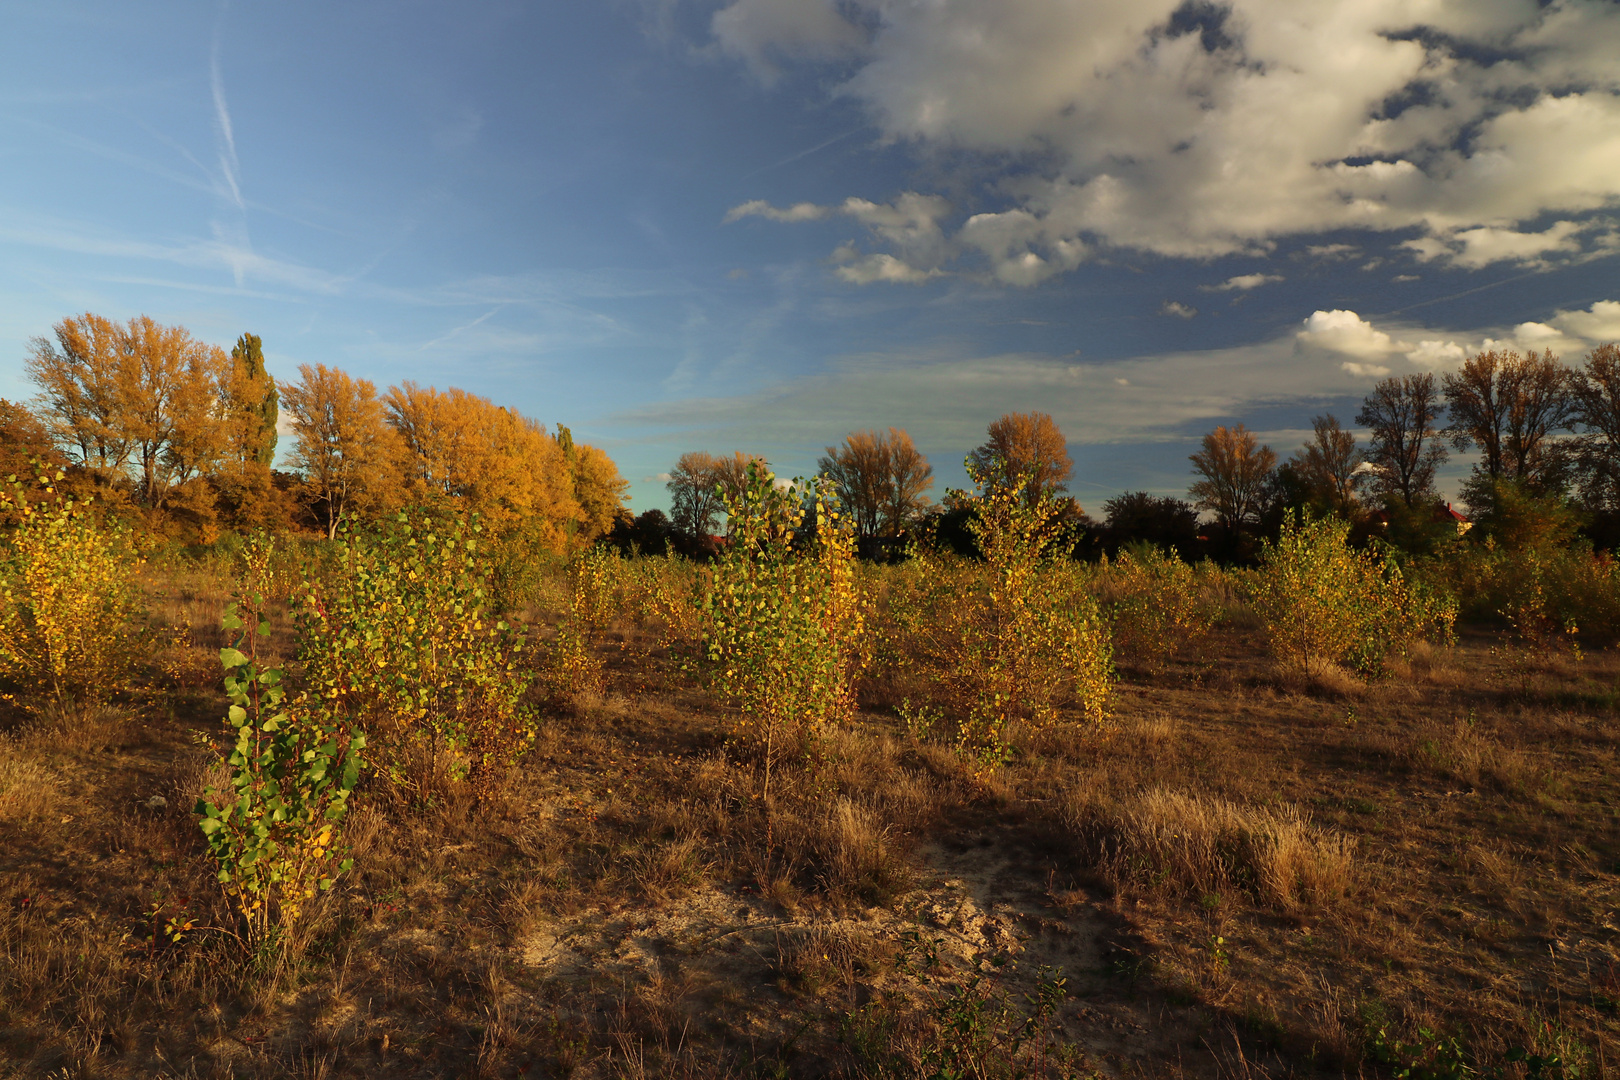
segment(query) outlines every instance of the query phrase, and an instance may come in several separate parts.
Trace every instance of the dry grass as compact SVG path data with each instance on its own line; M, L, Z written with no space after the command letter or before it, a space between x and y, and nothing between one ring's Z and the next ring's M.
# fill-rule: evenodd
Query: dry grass
M0 737L0 820L27 820L46 814L56 803L59 780L55 774L32 757L16 738Z
M207 680L97 711L61 711L0 738L0 1075L263 1077L302 1076L884 1076L883 1047L919 1062L978 1021L942 1010L978 971L1018 1010L1041 966L1062 967L1070 983L1056 1020L1083 1076L1374 1076L1366 1039L1375 1021L1410 1042L1422 1027L1462 1037L1483 1071L1515 1045L1584 1062L1582 1078L1601 1077L1620 1045L1620 957L1610 933L1620 898L1620 723L1610 698L1620 655L1589 643L1585 662L1557 656L1534 670L1531 688L1492 675L1494 635L1466 635L1456 650L1416 649L1384 679L1340 684L1279 676L1237 606L1196 654L1122 683L1114 722L1017 733L1013 758L990 777L893 713L898 698L928 691L889 674L862 689L867 711L774 774L767 800L759 767L724 745L722 714L681 672L662 620L620 625L600 649L608 688L549 713L530 756L500 796L476 807L453 787L431 806L393 804L362 788L343 834L356 863L281 967L269 971L216 930L169 942L161 923L184 908L202 927L229 925L189 808L223 773L190 733L220 730L221 699ZM220 580L153 578L159 620L204 619L225 595ZM179 656L204 669L220 643L200 631ZM278 608L275 642L290 655L292 636Z
M1342 899L1354 885L1354 841L1336 832L1315 828L1297 806L1243 806L1215 796L1156 788L1118 800L1100 804L1089 792L1070 792L1062 811L1065 822L1082 842L1099 849L1101 866L1120 884L1174 889L1196 897L1236 890L1249 892L1262 902L1286 911Z

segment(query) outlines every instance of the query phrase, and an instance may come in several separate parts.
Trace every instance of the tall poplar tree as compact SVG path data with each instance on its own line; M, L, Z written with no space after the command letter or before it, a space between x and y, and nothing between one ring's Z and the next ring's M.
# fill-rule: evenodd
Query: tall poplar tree
M278 440L279 394L276 381L267 374L263 360L261 339L257 335L243 334L232 350L233 382L231 395L233 416L241 426L240 442L242 461L254 461L268 468L273 463Z

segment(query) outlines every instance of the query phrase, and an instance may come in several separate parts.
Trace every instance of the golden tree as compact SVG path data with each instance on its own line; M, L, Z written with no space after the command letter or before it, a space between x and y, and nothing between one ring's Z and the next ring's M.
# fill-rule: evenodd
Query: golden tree
M1329 414L1312 418L1313 439L1293 455L1291 463L1311 493L1313 500L1343 517L1352 517L1358 505L1357 492L1366 474L1360 470L1361 462L1354 434L1343 429L1335 417Z
M867 431L851 433L840 447L827 447L827 454L819 460L818 469L837 485L845 508L853 519L859 536L898 535L919 514L928 501L924 493L933 485L932 468L904 430L891 427L886 433Z
M605 452L593 446L573 443L570 435L565 444L573 497L579 508L579 540L588 543L605 534L612 528L616 517L621 511L629 484L621 477L615 464ZM564 444L563 436L569 434L568 428L558 425L559 444Z
M1204 477L1189 488L1197 508L1214 512L1225 529L1236 531L1258 516L1266 485L1276 465L1276 454L1267 446L1258 445L1257 437L1240 423L1229 429L1221 425L1203 438L1201 451L1190 456L1195 473Z
M230 443L226 420L230 362L223 350L194 339L184 327L162 325L143 315L120 324L89 313L57 324L55 345L45 338L34 339L26 365L30 376L42 389L40 403L58 440L75 451L81 464L105 474L118 474L133 465L142 502L150 509L163 509L177 489L213 470L227 455Z
M89 313L63 320L54 327L55 342L43 337L32 339L25 366L30 378L42 389L38 402L52 435L74 455L78 464L104 474L120 474L129 462L132 444L123 424L118 372L124 361L121 327L104 317Z
M1009 487L1022 480L1025 500L1031 504L1067 490L1066 482L1072 474L1073 465L1066 448L1066 440L1049 413L1007 413L989 425L987 441L970 453L969 459L988 487Z
M396 433L389 427L374 385L369 380L355 379L341 370L306 364L299 367L300 381L281 387L281 400L288 413L295 439L290 465L304 476L305 484L317 503L329 538L335 537L338 524L345 514L357 512L374 515L395 506L401 490L396 466L401 454Z
M566 551L585 519L576 497L566 453L541 424L512 410L494 405L489 399L454 388L443 391L407 382L390 389L384 399L388 422L401 438L405 453L402 461L408 492L425 501L451 501L463 510L476 512L498 529L526 519L550 550Z
M42 469L46 471L61 469L69 463L55 444L50 431L38 417L24 407L4 399L0 399L0 480L13 475L24 480L32 479Z

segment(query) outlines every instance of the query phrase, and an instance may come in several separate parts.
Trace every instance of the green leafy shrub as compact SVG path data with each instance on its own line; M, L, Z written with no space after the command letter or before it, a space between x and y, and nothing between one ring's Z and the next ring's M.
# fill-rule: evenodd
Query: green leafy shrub
M297 923L318 890L326 890L352 863L343 857L338 834L359 775L366 738L336 702L304 694L288 702L280 668L260 666L257 642L270 634L261 588L268 550L249 551L250 579L224 617L224 628L237 631L236 644L221 650L234 744L225 761L231 777L229 790L208 790L195 808L222 885L244 923L247 941L255 947L274 946Z
M1065 531L1057 504L1048 498L1027 500L1023 483L988 487L970 460L969 473L981 490L977 497L955 495L976 509L968 526L984 556L982 563L921 550L901 571L902 577L891 591L890 608L913 665L942 690L957 731L957 751L992 769L1010 752L1009 731L1016 723L1042 729L1057 721L1061 707L1073 704L1088 721L1105 718L1115 681L1108 629L1083 569L1069 560L1051 557Z
M42 498L30 499L26 487L13 478L8 489L0 489L0 514L13 519L0 564L0 678L11 686L11 700L102 703L127 685L147 636L136 629L142 609L136 577L140 564L127 530L115 523L98 521L85 504L63 497L54 488L55 481L41 476Z
M520 704L534 676L524 667L522 635L494 614L488 591L488 568L481 558L477 519L435 520L405 513L374 528L343 530L340 565L323 581L313 582L298 600L299 654L311 692L360 724L368 736L377 773L391 786L418 799L430 798L450 784L468 780L479 795L490 791L534 740L536 719Z
M1456 614L1455 602L1407 576L1391 556L1353 550L1347 542L1350 525L1340 519L1287 519L1276 542L1267 542L1259 567L1251 578L1250 602L1264 626L1273 651L1285 665L1309 672L1324 664L1347 666L1365 674L1377 673L1388 656L1404 653L1416 640L1429 639L1451 642Z
M731 539L706 582L702 611L704 665L713 686L740 711L733 738L763 755L767 770L780 753L801 751L823 726L852 714L854 704L853 681L861 662L858 645L864 619L862 601L855 587L852 528L840 512L836 496L817 480L778 488L773 474L757 463L750 463L741 491L726 494ZM794 544L807 522L813 526L813 539L801 547Z
M601 633L622 609L621 586L623 563L613 548L599 545L582 551L569 565L568 574L571 587L568 611L548 652L542 677L547 695L552 698L565 698L579 693L600 692L604 685L604 666L593 650Z
M1105 562L1098 572L1097 584L1112 625L1115 650L1149 672L1160 671L1177 652L1195 647L1207 638L1220 614L1220 606L1205 589L1196 570L1173 553L1165 554L1152 545L1142 544L1123 551L1112 563Z

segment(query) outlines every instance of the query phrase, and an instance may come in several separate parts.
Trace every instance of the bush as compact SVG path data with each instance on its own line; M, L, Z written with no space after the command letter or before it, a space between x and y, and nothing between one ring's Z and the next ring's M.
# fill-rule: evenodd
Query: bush
M279 946L319 890L329 889L337 876L351 868L336 838L360 770L365 737L332 701L304 694L287 703L280 669L259 667L257 640L270 634L262 589L269 560L268 546L248 551L250 579L225 615L224 628L239 631L234 645L221 651L234 745L225 762L230 774L230 790L208 790L195 808L221 883L244 923L248 943L256 948Z
M480 556L477 519L436 521L405 513L374 528L341 532L341 564L325 581L311 584L299 599L295 616L300 630L300 656L312 692L358 722L367 733L378 773L393 787L424 800L453 782L470 781L479 795L494 787L535 738L535 720L520 704L533 678L520 662L524 642L516 630L494 616L488 590L489 569Z
M134 629L142 611L135 574L140 565L127 531L117 524L98 522L85 504L61 497L43 476L44 499L30 500L24 486L13 479L9 490L0 490L0 510L17 521L6 538L4 561L0 565L0 676L25 698L89 704L104 702L128 682L144 638Z
M1376 673L1391 654L1403 654L1417 640L1430 639L1451 642L1456 613L1455 602L1406 577L1391 555L1357 552L1348 546L1349 523L1334 518L1310 519L1287 519L1276 542L1267 542L1251 582L1251 601L1277 657L1286 665L1305 671L1318 670L1323 664L1347 666L1365 674Z
M1104 562L1097 575L1113 628L1114 648L1151 673L1160 670L1178 651L1196 646L1207 637L1220 613L1218 604L1208 595L1194 568L1172 553L1167 555L1152 545L1140 544L1124 549L1113 563Z
M570 593L569 610L550 649L542 678L548 695L556 700L576 694L602 691L604 665L594 654L594 645L601 632L618 614L622 605L620 590L623 562L612 547L597 545L579 554L569 566Z
M726 494L731 540L709 575L703 602L704 665L714 686L742 712L733 737L764 755L768 778L771 761L785 750L800 751L828 724L853 714L853 681L863 661L858 645L864 622L864 603L855 588L852 530L833 493L816 481L779 488L771 471L751 462L741 491ZM795 546L801 532L814 532L807 545Z
M1023 483L987 488L970 462L969 473L983 490L976 496L956 496L976 509L968 526L983 554L983 563L923 551L900 569L890 606L910 657L903 666L915 664L929 681L943 688L956 728L958 753L977 758L986 770L1006 760L1012 726L1048 727L1058 719L1060 706L1075 704L1088 721L1105 718L1113 686L1112 648L1107 628L1082 569L1070 560L1049 557L1065 547L1059 506L1048 498L1026 499Z

